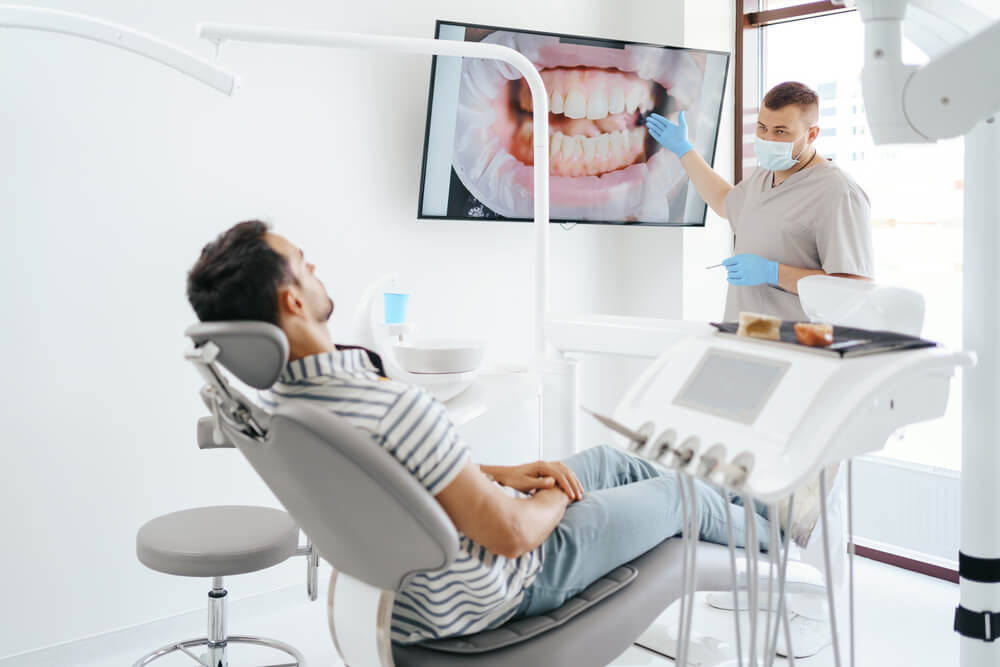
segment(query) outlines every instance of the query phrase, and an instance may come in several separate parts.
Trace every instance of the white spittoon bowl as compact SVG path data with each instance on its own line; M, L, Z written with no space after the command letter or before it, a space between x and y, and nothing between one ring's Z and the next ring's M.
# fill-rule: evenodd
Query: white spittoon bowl
M417 374L434 374L465 373L477 370L482 363L486 349L486 342L475 340L449 339L415 339L395 344L393 348L399 365L407 372Z

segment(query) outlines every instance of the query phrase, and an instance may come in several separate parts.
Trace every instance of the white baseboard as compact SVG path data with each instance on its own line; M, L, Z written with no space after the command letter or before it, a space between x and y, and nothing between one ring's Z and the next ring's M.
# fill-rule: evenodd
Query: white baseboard
M132 645L145 648L136 652L134 659L138 659L145 653L156 649L170 641L179 641L205 635L207 619L207 603L203 607L178 615L90 637L6 657L0 659L0 667L46 667L74 665L97 661L100 657L113 654L123 646ZM299 584L231 601L228 606L230 620L238 622L239 617L252 617L282 606L300 602L306 598L305 585Z

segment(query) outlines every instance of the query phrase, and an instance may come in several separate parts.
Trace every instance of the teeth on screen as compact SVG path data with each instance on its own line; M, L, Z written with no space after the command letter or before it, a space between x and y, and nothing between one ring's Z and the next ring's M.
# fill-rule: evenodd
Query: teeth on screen
M555 160L560 154L561 144L564 137L562 133L558 131L551 135L550 144L550 160Z
M596 138L596 152L599 159L606 159L610 157L611 147L611 138L610 134L605 133Z
M634 86L629 91L626 100L626 111L631 113L637 110L642 102L645 91L640 86Z
M652 82L639 79L633 74L621 72L615 73L602 71L592 72L582 72L575 69L558 69L542 70L541 75L547 90L551 91L549 100L550 110L553 114L561 114L572 119L602 120L612 115L639 110L644 111L652 108L654 103ZM533 106L528 86L521 86L520 103L522 109L531 110Z
M624 93L621 87L615 86L612 90L608 105L608 112L611 114L623 113L625 109L625 100Z
M587 102L582 92L578 90L573 90L566 96L564 109L564 113L567 117L575 119L581 119L586 117Z
M611 147L613 154L618 154L623 152L625 147L624 144L623 133L618 131L611 133Z
M609 109L609 101L605 90L594 91L590 96L587 102L587 118L592 120L603 119L608 115Z
M558 91L553 91L551 95L550 106L550 112L556 114L562 114L564 110L564 97L562 93Z

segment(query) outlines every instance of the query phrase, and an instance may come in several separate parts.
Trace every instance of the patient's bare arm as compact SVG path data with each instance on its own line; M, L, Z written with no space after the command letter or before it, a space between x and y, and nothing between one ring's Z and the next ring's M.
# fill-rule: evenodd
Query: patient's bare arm
M558 488L542 489L529 499L513 498L489 480L475 464L467 462L456 478L443 490L436 497L459 531L490 551L509 558L515 558L539 546L559 523L570 501L569 496Z

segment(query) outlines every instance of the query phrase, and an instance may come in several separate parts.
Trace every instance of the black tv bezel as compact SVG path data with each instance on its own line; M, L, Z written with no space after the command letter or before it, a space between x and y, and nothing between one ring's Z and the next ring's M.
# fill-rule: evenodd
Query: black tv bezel
M598 46L623 49L627 45L633 45L720 55L725 56L726 62L723 80L723 99L724 103L732 52L609 39L551 32L494 26L437 19L435 23L434 39L439 39L440 27L445 25L550 36L566 39L577 40L579 43ZM430 125L433 112L433 95L438 55L433 55L430 76L418 200L417 220L437 220L461 222L479 221L494 222L533 222L534 218L517 218L505 217L482 220L475 218L428 215L422 213L426 175ZM569 224L693 228L706 226L708 203L703 201L703 211L700 222L653 222L631 221L579 220L550 218L550 223ZM716 131L712 146L711 159L707 160L708 164L713 167L716 154L721 122L723 103L720 103L715 125Z

